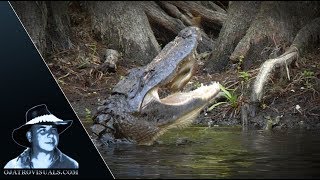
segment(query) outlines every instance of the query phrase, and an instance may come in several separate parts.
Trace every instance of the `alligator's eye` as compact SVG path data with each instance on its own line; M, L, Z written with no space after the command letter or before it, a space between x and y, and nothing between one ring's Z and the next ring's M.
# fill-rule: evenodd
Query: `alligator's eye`
M189 68L185 69L178 75L180 75L184 76L190 73L191 69Z

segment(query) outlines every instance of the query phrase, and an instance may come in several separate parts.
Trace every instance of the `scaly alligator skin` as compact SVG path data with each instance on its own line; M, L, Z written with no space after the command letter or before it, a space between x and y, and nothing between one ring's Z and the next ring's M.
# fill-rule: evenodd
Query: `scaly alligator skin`
M192 76L195 64L196 49L198 42L201 38L199 29L195 27L187 27L181 31L175 39L164 47L162 51L148 65L130 70L128 75L123 79L114 87L112 95L98 108L94 119L96 124L100 124L99 126L101 130L97 133L100 139L104 141L113 142L119 139L123 139L140 144L150 145L162 134L168 129L188 126L197 117L200 112L220 91L218 83L214 83L208 86L203 86L191 92L180 92ZM159 98L158 89L163 87L169 89L173 94L161 99Z

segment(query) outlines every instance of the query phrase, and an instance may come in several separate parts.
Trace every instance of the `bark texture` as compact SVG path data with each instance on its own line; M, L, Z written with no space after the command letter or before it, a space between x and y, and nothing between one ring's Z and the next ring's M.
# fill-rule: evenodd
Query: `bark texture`
M257 1L235 1L230 4L228 11L228 17L221 30L215 46L209 58L211 61L207 65L207 70L211 71L220 72L226 69L229 64L229 58L234 49L237 45L241 39L246 33L247 30L256 16L260 8L261 2Z
M72 46L71 39L70 41L71 33L70 20L68 12L69 1L48 1L50 2L45 2L47 3L48 15L48 25L47 27L49 39L50 41L48 42L50 47L54 50L55 49L70 49Z
M225 42L219 41L220 46L213 50L207 70L212 73L215 72L219 72L227 67L228 64L235 63L239 64L239 60L241 59L241 68L246 70L260 64L267 59L279 56L284 52L286 48L290 46L298 31L305 25L314 19L319 15L319 2L303 1L288 2L282 1L264 1L259 6L259 2L230 2L228 12L228 19L220 33L219 38L223 39ZM232 19L238 19L235 21L242 24L238 26L232 26ZM236 46L232 46L233 38L237 42L240 37L239 43L235 42ZM234 32L239 32L239 34L234 33L227 36L229 32ZM233 8L240 9L239 12L233 10ZM241 13L243 18L239 19L236 17L241 17ZM251 6L253 8L247 8Z
M58 51L65 49L71 48L72 44L70 40L71 33L70 28L70 19L68 13L68 1L51 1L47 2L41 1L11 1L11 5L12 5L17 14L36 46L40 53L43 55Z
M115 49L123 53L123 57L132 60L140 65L144 65L151 61L159 52L160 48L149 24L148 19L141 5L141 3L133 2L107 1L109 2L92 2L88 3L88 9L92 19L92 28L95 35L99 39L109 47L107 48Z
M286 47L290 46L297 33L301 28L319 15L318 2L313 2L297 1L293 2L277 1L269 1L267 2L262 2L261 7L256 19L252 23L245 36L241 40L230 57L231 60L236 61L240 56L244 57L243 69L248 69L257 61L263 62L263 61L272 57L276 57L280 55L284 52Z
M12 1L10 2L21 21L32 40L41 54L45 53L46 45L46 39L47 17L47 11L46 4L45 2L33 1Z

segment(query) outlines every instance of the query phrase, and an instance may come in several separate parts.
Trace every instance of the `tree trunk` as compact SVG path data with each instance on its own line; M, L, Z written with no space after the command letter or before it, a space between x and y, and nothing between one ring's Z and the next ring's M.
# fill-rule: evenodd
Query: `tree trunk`
M239 43L230 57L231 60L236 60L240 56L244 56L244 65L243 63L244 70L250 68L255 61L260 60L264 61L270 57L275 57L284 52L286 47L290 46L297 33L301 28L312 20L318 15L317 2L295 2L276 1L272 2L263 2L259 13L256 20L252 24L245 35Z
M72 45L70 38L71 34L70 23L70 19L68 13L69 2L67 1L49 1L48 3L47 1L48 15L48 25L47 27L49 38L48 46L52 48L53 49L50 50L55 51L63 49L69 49L73 46Z
M47 11L46 4L45 2L35 1L12 1L10 2L14 9L24 26L26 30L32 39L32 40L41 54L43 55L45 51L46 47L46 38L47 16Z
M228 15L227 21L223 25L218 38L215 44L216 44L209 58L210 60L207 65L206 69L211 72L220 72L226 69L226 68L229 63L229 58L234 49L245 34L251 23L254 19L260 7L261 2L257 1L245 1L247 2L240 1L236 1L229 4Z
M70 37L71 33L70 26L70 21L68 13L68 1L57 2L53 1L46 2L40 1L12 1L11 3L26 29L29 34L31 38L42 55L44 55L50 52L60 51L61 50L71 48L71 44Z
M109 47L107 48L115 49L122 53L124 58L129 59L141 65L145 65L151 61L159 52L160 48L156 39L149 24L148 19L140 2L123 2L117 1L113 2L109 1L110 2L87 2L88 9L92 19L92 28L95 35L99 39Z
M225 67L230 62L241 64L242 69L246 70L254 66L257 61L259 66L259 64L267 59L278 56L284 52L287 47L291 44L297 32L305 25L319 15L319 2L302 2L294 1L296 2L274 1L266 1L261 3L259 11L256 15L246 13L243 15L248 15L246 18L254 19L247 30L245 35L241 39L229 57L230 58L222 58L221 63L215 63L217 57L213 54L227 54L226 57L230 53L229 48L227 52L223 48L212 51L211 65L208 69L209 72L216 72ZM250 2L238 2L239 9L241 9L241 4ZM229 36L222 39L226 39L233 38L233 36ZM236 30L237 32L238 26L233 26ZM233 17L228 16L228 19L232 19ZM233 16L239 15L236 12ZM223 31L220 36L224 35ZM232 2L231 5L237 2ZM213 65L212 63L216 64L218 66ZM233 30L227 30L231 32Z

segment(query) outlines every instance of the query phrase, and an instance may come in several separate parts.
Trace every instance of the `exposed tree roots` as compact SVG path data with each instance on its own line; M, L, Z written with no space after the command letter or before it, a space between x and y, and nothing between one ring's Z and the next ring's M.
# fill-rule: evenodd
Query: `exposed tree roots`
M260 70L256 78L252 87L252 91L250 99L250 105L244 104L242 108L242 120L245 130L248 123L248 114L249 112L251 117L254 117L256 113L256 109L259 103L262 100L263 96L264 87L272 73L272 71L278 67L284 67L286 70L286 75L290 81L289 65L295 60L299 57L299 54L303 54L307 49L316 44L320 42L320 18L317 18L311 22L301 29L297 34L291 46L280 56L276 58L270 59L266 61L261 65Z
M303 53L306 49L306 48L311 46L319 42L320 38L320 18L317 18L311 22L299 31L297 35L289 49L279 57L265 61L262 65L254 83L251 97L251 101L254 102L261 101L263 88L272 72L275 68L281 66L285 66L289 80L290 78L289 71L288 67L293 60L297 58L299 53Z
M227 17L226 11L217 5L211 2L207 7L198 2L166 1L155 2L151 1L152 2L146 2L140 3L144 6L145 12L149 20L150 24L157 39L159 43L163 46L169 42L183 29L188 26L196 26L202 29L202 40L199 44L197 51L200 53L213 51L212 50L214 42L212 39L213 37L217 37L223 23Z

